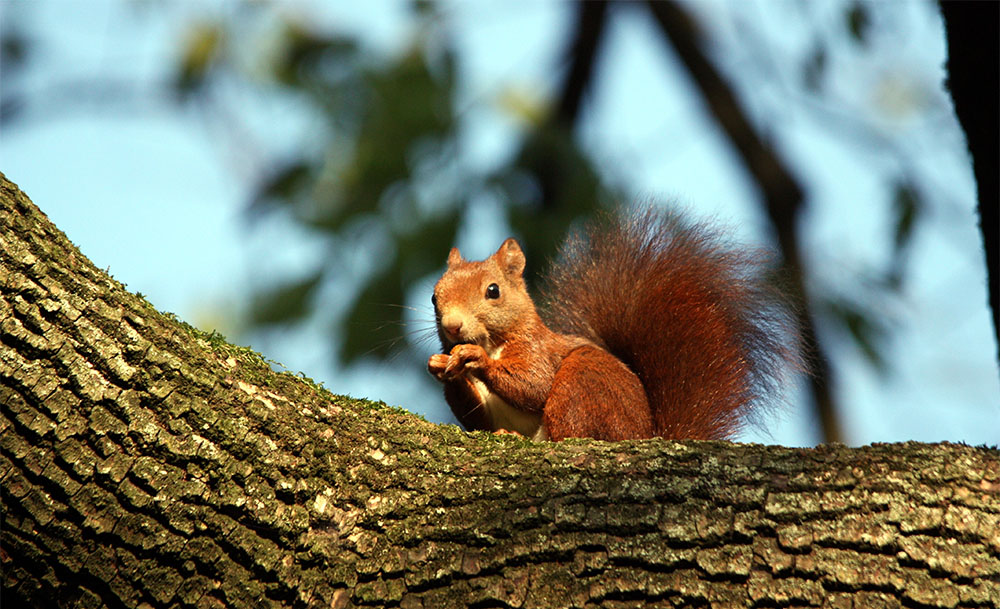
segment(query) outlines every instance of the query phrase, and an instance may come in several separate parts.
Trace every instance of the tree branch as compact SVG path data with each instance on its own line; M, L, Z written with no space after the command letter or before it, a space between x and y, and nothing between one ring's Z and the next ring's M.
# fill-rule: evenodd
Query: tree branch
M985 607L995 599L1000 572L1000 450L965 446L912 444L800 449L719 443L649 441L536 443L431 424L400 410L332 394L304 379L273 371L259 356L165 316L92 265L17 187L0 174L0 485L3 505L0 559L4 601L16 606L105 607L439 607L858 606Z

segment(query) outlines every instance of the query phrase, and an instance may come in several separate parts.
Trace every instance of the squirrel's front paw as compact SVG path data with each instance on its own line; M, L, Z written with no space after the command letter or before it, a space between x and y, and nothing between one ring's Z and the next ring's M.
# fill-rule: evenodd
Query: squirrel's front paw
M488 357L485 351L481 346L473 344L459 344L454 347L448 355L442 354L433 354L428 361L428 369L430 373L440 380L444 381L456 378L470 370L483 367Z
M485 364L488 357L485 351L481 346L474 344L459 344L452 348L449 361L446 369L446 373L450 373L456 376L465 372L470 369L475 369L482 368Z
M430 356L428 363L428 370L432 375L440 380L445 380L445 372L450 359L450 356L446 354L435 354Z

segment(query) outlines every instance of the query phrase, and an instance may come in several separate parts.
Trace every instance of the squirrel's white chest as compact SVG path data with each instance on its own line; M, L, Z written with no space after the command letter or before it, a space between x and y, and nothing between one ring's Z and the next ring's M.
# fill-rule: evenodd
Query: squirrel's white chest
M493 431L503 429L516 432L537 441L548 439L547 431L541 421L541 415L518 409L510 405L494 393L479 379L471 379L482 407L488 414Z
M472 383L483 409L488 413L493 431L503 429L516 432L535 441L548 440L548 433L541 420L541 414L529 412L513 407L490 390L484 382L471 376ZM502 347L489 354L493 359L498 359Z

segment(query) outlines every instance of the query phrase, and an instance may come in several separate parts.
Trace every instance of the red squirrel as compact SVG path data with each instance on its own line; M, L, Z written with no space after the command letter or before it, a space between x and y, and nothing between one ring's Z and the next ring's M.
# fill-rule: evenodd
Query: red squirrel
M507 239L494 254L482 261L465 261L457 248L450 249L446 270L435 286L432 301L443 352L429 357L428 370L441 381L451 410L466 429L515 432L537 440L576 437L619 440L658 436L670 439L727 439L739 432L755 409L779 392L786 371L798 366L798 334L793 316L765 275L761 254L733 247L722 233L704 224L692 224L677 214L650 209L633 214L620 213L567 240L544 282L545 321L538 313L524 281L525 256L515 239Z

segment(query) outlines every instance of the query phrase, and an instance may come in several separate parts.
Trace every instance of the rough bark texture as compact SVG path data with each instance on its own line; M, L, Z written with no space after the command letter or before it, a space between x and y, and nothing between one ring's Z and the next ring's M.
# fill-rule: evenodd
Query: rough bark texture
M259 357L162 315L88 262L14 185L0 175L0 478L3 494L2 539L4 606L129 607L191 606L610 607L994 607L1000 597L1000 455L995 448L913 444L805 449L714 443L648 441L613 444L596 442L533 443L430 424L399 410L330 394L293 375L273 373Z

